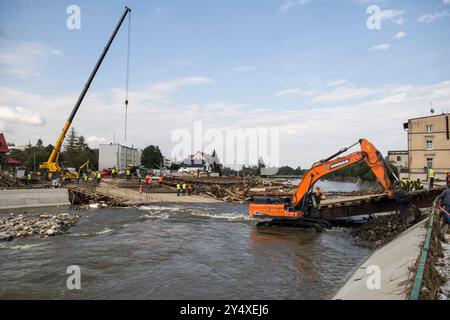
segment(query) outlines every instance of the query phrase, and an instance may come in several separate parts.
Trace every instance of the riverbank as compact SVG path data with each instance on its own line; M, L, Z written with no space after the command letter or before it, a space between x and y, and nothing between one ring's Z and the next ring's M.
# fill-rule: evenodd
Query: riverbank
M427 230L426 227L427 220L423 220L402 233L390 242L376 250L364 263L359 266L333 298L333 300L406 300L414 275L413 270L416 262L420 254Z
M156 192L152 193L151 190L145 190L141 193L136 190L128 188L120 188L110 183L102 182L96 189L96 191L110 195L119 198L124 199L124 204L128 206L161 203L181 203L185 204L190 203L217 203L221 201L215 199L197 195L186 196L179 196L175 193L160 193Z

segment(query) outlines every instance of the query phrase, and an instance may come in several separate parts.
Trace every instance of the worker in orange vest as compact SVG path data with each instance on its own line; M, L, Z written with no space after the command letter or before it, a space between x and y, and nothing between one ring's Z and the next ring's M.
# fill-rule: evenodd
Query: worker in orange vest
M145 178L146 183L148 188L151 189L153 180L152 181L152 177L149 175L148 174Z

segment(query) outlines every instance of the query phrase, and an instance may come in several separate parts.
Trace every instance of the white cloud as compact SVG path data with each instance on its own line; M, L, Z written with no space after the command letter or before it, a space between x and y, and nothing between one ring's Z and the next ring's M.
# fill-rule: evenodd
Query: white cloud
M275 96L281 97L296 96L304 96L308 97L309 96L313 96L316 92L312 90L310 90L304 91L297 88L291 88L287 89L281 90L275 93Z
M2 38L0 41L0 73L12 75L21 78L40 75L41 71L46 61L47 61L54 56L61 56L62 52L59 50L51 48L39 42L12 41L7 38Z
M445 10L445 11L436 12L431 14L427 14L421 15L418 19L419 22L422 23L430 23L435 21L444 17L450 17L450 12Z
M353 100L367 97L376 93L376 90L367 88L361 88L354 86L346 86L344 87L340 87L334 90L323 92L316 95L311 99L310 103L333 103L347 101L351 101Z
M298 6L304 5L310 2L310 0L288 0L279 8L279 12L282 13L286 12L292 8Z
M379 44L374 46L368 49L371 51L386 51L388 48L389 50L390 44Z
M406 33L402 31L399 32L394 35L394 38L399 40L400 39L406 36Z
M379 16L381 20L388 20L395 24L399 25L403 25L405 20L403 16L404 15L404 11L402 10L395 10L389 9L391 10L383 10L380 12L380 16Z
M292 89L287 89L279 91L275 93L275 96L285 97L288 96L298 95L302 92L298 89L294 89L296 88Z
M201 120L204 128L224 129L229 128L280 128L280 163L296 166L309 167L311 163L327 156L360 138L369 138L384 154L387 150L406 148L407 136L401 125L409 118L420 116L427 112L430 99L437 106L436 110L450 106L450 80L428 85L390 85L378 87L358 87L355 83L314 93L306 108L303 104L292 110L282 110L265 106L249 106L223 101L218 101L204 104L194 103L183 105L153 99L148 93L149 86L139 91L130 92L130 100L127 145L143 147L147 144L155 144L160 146L164 155L169 156L176 142L171 141L171 134L175 129L184 128L192 131L194 121ZM34 114L39 113L45 116L46 126L32 126L22 123L0 122L0 130L6 131L8 140L17 144L33 143L41 136L45 144L55 142L78 94L54 96L45 96L0 86L0 105L4 107L20 106ZM111 142L115 134L116 142L123 142L123 123L124 119L123 96L113 94L122 90L118 89L112 91L92 92L87 96L74 121L78 133L98 141ZM168 82L180 84L185 82L172 80ZM319 108L319 103L330 103Z
M31 111L30 109L21 107L0 107L0 123L3 122L8 123L8 125L21 124L35 125L39 126L44 124L45 122L41 115L39 113Z
M133 95L137 101L164 100L168 98L170 94L185 87L189 87L203 85L211 84L213 82L211 78L200 76L195 76L191 77L185 77L167 81L159 82L155 84L152 84L141 90L140 91L130 92L130 96ZM120 97L124 96L123 90L115 90L115 94Z
M340 79L333 81L330 82L329 85L331 87L343 85L349 83L349 80L344 78L342 79Z
M450 4L450 0L443 0L443 4Z
M88 136L90 137L87 137L86 141L91 148L98 148L98 145L106 142L107 141L106 138L102 137L92 136Z
M236 72L244 72L251 71L255 69L254 67L250 66L241 65L241 66L234 67L232 70Z

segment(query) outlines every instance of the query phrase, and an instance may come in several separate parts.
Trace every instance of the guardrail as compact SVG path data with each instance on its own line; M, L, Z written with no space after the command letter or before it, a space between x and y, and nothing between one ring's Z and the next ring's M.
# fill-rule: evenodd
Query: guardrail
M427 259L430 243L432 232L434 221L434 216L437 202L438 198L433 201L432 211L429 220L428 228L424 245L422 249L418 267L416 274L415 279L412 290L410 295L409 300L419 300L420 292L422 286L423 276Z

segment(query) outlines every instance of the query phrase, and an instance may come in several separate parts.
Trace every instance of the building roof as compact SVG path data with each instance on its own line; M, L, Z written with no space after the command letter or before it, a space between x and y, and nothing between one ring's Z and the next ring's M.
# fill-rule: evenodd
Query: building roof
M19 165L20 163L21 162L17 160L10 157L6 157L5 163L6 162L7 164L14 165Z
M9 150L6 140L3 133L0 133L0 153L7 153Z
M445 116L449 116L450 114L448 113L441 113L441 114L426 116L424 116L413 118L408 119L408 121L423 119L428 118L436 117Z
M220 160L217 155L214 157L206 153L198 151L194 154L190 155L180 163L183 165L190 166L198 165L197 166L201 165L208 164L212 165L213 163L220 164Z
M388 151L388 155L393 154L407 154L410 152L407 150L391 150L393 151Z

